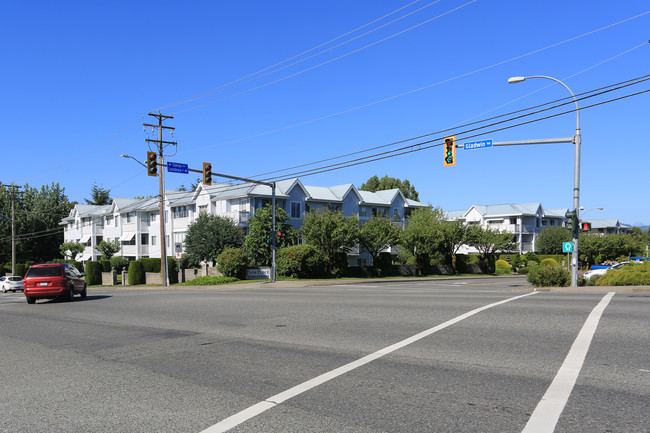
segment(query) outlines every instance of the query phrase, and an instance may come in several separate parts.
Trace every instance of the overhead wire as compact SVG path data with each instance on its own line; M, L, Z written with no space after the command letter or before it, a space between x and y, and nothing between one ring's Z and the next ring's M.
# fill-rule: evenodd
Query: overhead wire
M419 2L421 0L416 0L385 15L328 41L267 67L212 89L205 91L193 96L159 108L164 109L184 104L209 95L221 90L234 87L235 83L238 86L245 83L256 80L263 77L287 68L288 67L300 63L357 39L420 11L440 1L436 0L420 8L392 21L363 34L353 38L308 57L287 65L263 75L253 78L256 75L291 61L354 33L368 26L384 19Z

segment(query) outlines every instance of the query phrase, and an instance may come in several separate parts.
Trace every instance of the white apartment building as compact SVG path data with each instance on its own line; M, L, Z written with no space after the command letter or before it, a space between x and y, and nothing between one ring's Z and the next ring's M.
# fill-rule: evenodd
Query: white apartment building
M165 240L160 239L159 198L137 199L115 198L110 205L100 206L78 204L60 224L64 227L64 242L79 242L85 245L85 249L78 261L96 260L101 254L94 248L103 240L119 242L122 248L117 254L134 260L143 257L160 257L162 241L166 244L167 256L174 256L174 246L180 243L184 252L183 242L189 227L202 212L229 217L247 232L249 217L258 209L271 203L272 192L270 186L247 183L238 185L214 184L208 187L200 183L195 191L166 191L164 198ZM345 216L356 216L363 222L374 216L385 216L399 224L403 224L404 218L409 216L412 210L425 205L407 198L397 189L374 192L360 191L352 184L324 187L304 185L298 178L276 182L276 206L285 210L292 220L292 225L299 229L306 211L322 208L342 211ZM362 263L358 250L350 254L350 265Z

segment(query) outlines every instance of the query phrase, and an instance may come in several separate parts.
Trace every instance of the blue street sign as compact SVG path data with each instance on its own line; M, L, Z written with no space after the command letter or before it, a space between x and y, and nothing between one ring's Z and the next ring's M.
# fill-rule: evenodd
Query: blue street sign
M189 173L187 164L171 162L167 162L167 171L170 172L187 174Z
M463 143L463 149L466 150L470 150L475 149L492 147L493 143L491 139L489 140L484 140L472 142L469 142Z
M573 242L563 242L562 247L563 252L566 253L571 253L573 250Z

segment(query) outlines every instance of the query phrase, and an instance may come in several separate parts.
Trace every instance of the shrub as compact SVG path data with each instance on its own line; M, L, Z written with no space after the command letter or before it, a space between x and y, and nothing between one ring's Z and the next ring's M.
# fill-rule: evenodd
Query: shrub
M111 272L111 264L110 260L100 260L99 263L101 264L102 272Z
M33 265L36 263L33 261L26 261L25 264L26 271Z
M280 249L278 252L277 263L277 274L295 278L313 278L325 275L327 266L325 258L318 248L312 245L302 244L304 245L296 245Z
M495 262L495 274L500 275L508 275L512 273L512 269L509 263L505 260L500 259Z
M145 273L147 272L154 273L160 273L161 271L161 262L160 258L141 258L137 261L141 262Z
M120 256L115 256L110 259L110 264L112 269L113 267L116 271L118 273L122 272L122 270L127 269L129 263L128 259L125 258Z
M27 270L25 264L16 263L15 267L16 275L19 276L24 276Z
M223 276L219 277L204 276L198 277L192 280L180 284L186 286L209 285L213 285L226 284L234 282L239 281L239 279L234 277L227 277Z
M143 263L139 260L129 262L128 273L128 284L132 285L145 284L145 279Z
M524 256L524 260L527 264L529 267L531 263L539 263L539 259L534 252L527 252Z
M557 261L555 259L549 258L544 258L540 263L541 266L546 267L555 267L559 266Z
M614 269L608 270L606 274L597 279L594 285L601 286L617 286L640 285L650 285L650 262L646 262L641 264L631 264L624 266L619 269Z
M101 278L102 266L100 262L96 261L88 261L86 264L86 273L85 278L87 285L96 285L101 284L102 279Z
M248 266L248 257L242 248L227 248L217 257L218 269L225 277L233 277L241 279L245 279Z
M518 273L522 275L527 275L529 272L531 268L532 267L522 267L517 270Z
M167 266L169 281L170 284L177 284L178 282L178 272L177 261L173 258L168 256L167 261Z
M528 273L527 280L529 282L536 287L565 287L569 285L571 277L571 275L569 271L558 266L554 267L539 266L531 267Z

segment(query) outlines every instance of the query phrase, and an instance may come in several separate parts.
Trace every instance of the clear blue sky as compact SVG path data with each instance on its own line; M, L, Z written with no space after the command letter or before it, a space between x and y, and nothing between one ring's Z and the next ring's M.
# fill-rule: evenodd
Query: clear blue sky
M1 87L2 182L37 186L59 181L72 201L89 198L93 182L111 190L111 197L156 196L159 183L134 161L119 156L127 153L144 161L148 148L144 138L158 138L141 126L156 121L146 113L159 109L175 118L165 123L174 128L179 153L166 159L200 169L203 160L213 163L213 171L248 177L362 150L450 128L461 137L461 124L567 97L566 89L543 78L509 85L509 76L546 75L561 79L577 94L650 73L650 4L645 0L618 1L564 1L456 0L426 1L393 0L263 1L58 2L25 0L3 2ZM574 151L572 143L458 151L456 167L443 167L441 146L345 169L300 178L304 184L323 186L351 183L359 186L374 174L410 179L423 201L448 210L468 209L472 204L541 203L546 208L572 208ZM590 218L615 218L629 224L650 224L650 201L647 194L650 175L650 92L582 111L581 205L586 209L604 207L589 213ZM473 138L500 141L573 136L576 114L571 114ZM580 102L582 106L650 88L647 82ZM166 189L192 184L198 175L166 174ZM220 87L319 46L311 51L226 89ZM279 179L297 169L272 175ZM442 143L443 133L431 135Z

